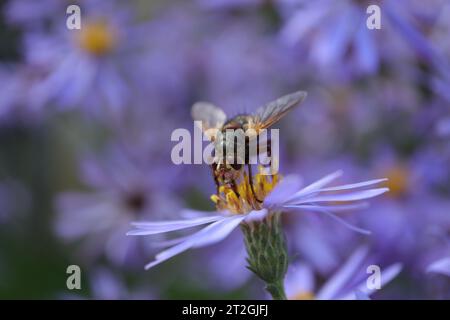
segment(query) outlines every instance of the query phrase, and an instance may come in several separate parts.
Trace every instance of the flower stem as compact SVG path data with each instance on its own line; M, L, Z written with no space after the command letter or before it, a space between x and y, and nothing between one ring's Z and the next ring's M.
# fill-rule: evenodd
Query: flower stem
M247 253L248 268L266 283L266 290L272 295L273 299L280 300L285 300L286 298L283 285L288 263L287 248L284 234L282 229L280 215L279 213L269 213L263 220L245 222L240 225L243 232Z
M268 284L266 285L266 289L271 295L274 300L287 300L286 295L284 290L284 286L282 281L279 281L279 282L272 284Z

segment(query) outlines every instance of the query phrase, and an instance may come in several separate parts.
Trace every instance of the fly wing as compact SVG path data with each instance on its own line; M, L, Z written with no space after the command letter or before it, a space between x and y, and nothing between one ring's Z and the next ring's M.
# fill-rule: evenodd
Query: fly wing
M201 121L201 128L203 132L210 140L214 140L215 132L223 126L226 121L226 115L224 111L220 108L210 103L204 102L196 102L192 107L191 111L191 115L194 121Z
M268 128L278 121L288 112L293 108L303 102L307 95L306 91L299 91L294 93L286 95L275 100L258 109L254 117L254 126L257 131Z

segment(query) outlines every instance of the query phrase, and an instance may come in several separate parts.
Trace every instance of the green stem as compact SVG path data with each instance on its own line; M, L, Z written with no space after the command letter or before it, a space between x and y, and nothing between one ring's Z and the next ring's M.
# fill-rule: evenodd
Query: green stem
M278 281L280 282L272 284L267 284L266 289L271 295L274 300L287 300L287 298L284 290L284 286L282 281Z
M241 227L244 235L244 239L248 256L247 258L248 268L260 278L266 285L266 289L272 296L276 300L286 300L286 295L284 291L284 280L288 264L288 259L286 243L281 223L280 213L269 213L266 217L258 221L242 222Z

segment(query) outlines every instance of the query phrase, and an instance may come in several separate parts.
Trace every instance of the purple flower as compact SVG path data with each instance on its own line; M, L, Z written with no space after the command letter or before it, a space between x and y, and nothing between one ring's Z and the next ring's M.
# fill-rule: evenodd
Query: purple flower
M412 21L404 18L403 11L407 11L406 15L414 15L416 6L407 1L384 1L376 4L381 7L381 30L369 30L366 25L367 16L366 9L371 3L364 3L354 0L334 1L330 0L308 1L300 0L288 1L280 1L279 8L286 21L281 33L281 37L285 43L291 46L297 46L307 60L313 63L323 73L327 76L334 75L341 79L350 79L354 76L377 73L383 62L392 65L413 61L417 53L425 53L431 56L428 41L414 25ZM393 5L394 2L401 2L403 5ZM411 50L411 42L415 51Z
M0 125L5 125L17 123L33 124L40 123L44 114L41 102L45 97L33 92L33 86L45 76L44 70L38 66L9 65L11 66L2 65L0 68L0 85L3 89L0 99Z
M360 225L370 230L372 234L369 240L373 249L377 254L377 259L382 262L390 263L400 261L407 271L415 273L421 272L425 267L448 251L448 233L450 222L448 215L449 203L435 196L427 196L423 195L418 199L384 199L357 217ZM377 214L376 220L372 215Z
M420 271L425 270L428 277L424 278L424 282L427 281L427 288L429 288L429 295L436 299L448 300L450 296L450 288L449 284L448 277L450 277L450 257L448 249L448 240L447 245L446 252L439 255L439 258L430 261L433 261L424 266L425 268Z
M375 33L367 29L365 25L365 9L354 1L325 1L312 2L306 1L298 1L299 7L287 20L286 24L281 33L282 39L288 44L293 45L302 39L304 47L309 47L308 58L322 69L329 68L334 69L345 68L359 72L372 73L378 70L380 55L377 49ZM350 47L354 48L348 56Z
M444 257L431 263L427 268L427 272L429 273L433 273L445 275L450 277L450 257Z
M420 28L425 29L431 29L438 26L440 16L444 16L448 14L448 9L447 4L443 1L437 0L427 6L429 7L425 9L423 4L418 1L411 3L407 1L386 1L384 8L387 17L395 30L399 32L402 37L415 52L418 55L433 67L439 73L448 74L450 66L446 58L441 49L436 49L439 47L432 42L432 37L427 38Z
M434 59L435 63L435 75L432 81L431 85L435 93L445 99L447 103L450 101L450 95L447 89L450 82L450 65L448 62L448 57L450 54L450 41L448 41L448 34L450 30L450 25L449 21L450 13L450 5L445 2L439 11L436 19L429 19L434 22L432 27L432 31L430 38L434 46L429 49L433 55L439 57Z
M435 260L447 252L448 242L448 231L450 227L450 218L448 214L450 205L443 188L449 182L444 180L448 175L447 170L440 157L435 154L425 150L421 150L408 159L404 159L394 156L390 153L380 152L378 157L374 159L375 167L371 174L383 175L388 178L386 185L390 190L389 195L365 212L357 216L357 224L371 231L372 235L368 240L377 256L377 260L386 263L401 262L408 272L421 272L431 261Z
M42 107L54 102L61 109L83 106L88 113L96 113L107 110L106 115L116 116L127 103L131 103L132 89L130 82L140 70L132 67L131 63L136 63L143 55L141 49L145 32L142 26L134 22L130 13L122 7L109 3L96 1L82 5L83 18L81 30L70 30L60 25L65 17L65 12L55 25L46 30L33 29L24 34L25 65L38 66L43 70L44 77L33 83L27 93L33 98L35 104ZM102 113L103 119L106 114Z
M194 218L184 220L149 222L137 222L133 223L135 230L129 231L127 235L154 235L187 229L199 226L206 226L196 233L166 242L166 245L172 247L157 254L155 261L147 264L146 270L189 249L201 247L219 242L228 236L241 222L261 219L272 212L289 211L309 211L322 213L344 224L353 230L366 233L366 231L350 225L336 215L335 213L357 208L365 205L361 200L369 199L387 192L387 188L368 188L385 180L380 179L332 187L327 186L343 173L335 172L301 189L300 179L296 176L289 176L285 178L277 185L279 179L278 175L268 176L260 174L256 175L255 194L264 201L258 210L254 209L255 205L250 198L245 197L249 189L248 183L244 182L238 187L240 198L231 190L224 190L223 194L211 196L213 200L221 211L217 214L205 216L205 212L191 211L185 211Z
M59 215L55 225L57 234L68 241L83 240L82 253L88 257L95 258L104 253L114 263L121 264L137 256L142 247L136 240L125 236L126 231L131 221L139 218L162 217L170 216L179 209L176 199L171 196L170 186L163 183L167 177L166 170L159 166L153 167L151 162L144 164L138 161L120 148L115 148L101 161L97 159L89 159L84 161L82 169L85 184L90 187L90 191L78 191L64 192L57 198L56 205Z
M364 264L368 256L368 250L364 247L359 247L348 259L321 287L320 289L316 287L316 280L313 270L306 264L300 264L292 265L288 271L285 281L285 288L288 299L299 300L311 299L326 300L339 300L368 299L375 291L375 289L368 288L365 277L361 277L361 271L365 272L368 264ZM402 268L400 264L395 264L381 270L381 288L383 287L398 275ZM366 278L370 275L366 274Z

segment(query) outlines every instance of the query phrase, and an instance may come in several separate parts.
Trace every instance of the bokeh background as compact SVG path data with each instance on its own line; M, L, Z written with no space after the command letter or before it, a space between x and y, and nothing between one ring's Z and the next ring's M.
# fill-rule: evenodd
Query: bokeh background
M441 299L450 297L450 231L450 2L443 0L339 0L200 0L196 1L14 0L0 2L0 298L90 299L267 298L262 283L245 269L245 251L238 231L222 244L191 251L149 271L142 269L156 251L150 238L125 237L132 220L176 219L182 208L215 210L209 196L215 191L209 168L199 165L175 166L170 162L171 132L177 128L193 129L189 107L198 100L210 101L222 107L230 115L253 110L264 103L296 90L308 90L308 100L279 124L281 141L281 173L298 173L310 182L338 169L345 170L344 182L383 177L389 178L390 194L374 200L367 210L342 214L347 221L372 231L372 236L360 235L327 218L311 213L288 215L284 220L292 263L302 265L308 274L304 289L297 297L314 297L310 279L318 287L327 282L357 248L366 247L371 260L382 267L401 262L402 272L371 298L393 299ZM81 6L82 30L66 29L66 7L72 3ZM82 269L82 290L66 289L66 268L73 263ZM373 3L381 7L381 30L368 30L366 8Z

